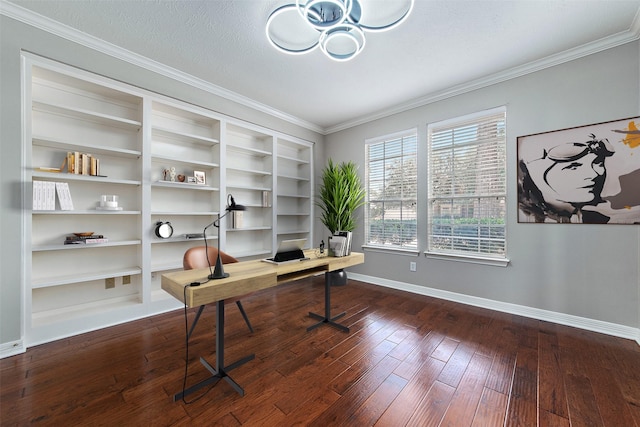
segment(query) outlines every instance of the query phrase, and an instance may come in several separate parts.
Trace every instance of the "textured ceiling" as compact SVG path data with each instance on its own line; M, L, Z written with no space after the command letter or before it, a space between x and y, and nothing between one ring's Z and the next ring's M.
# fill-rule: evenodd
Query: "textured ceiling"
M640 32L640 0L416 0L413 13L402 26L385 33L367 33L366 49L351 62L332 62L318 49L307 55L289 56L274 50L266 39L264 26L271 10L295 0L79 0L71 1L11 0L12 3L88 34L236 93L306 122L325 132L342 128L362 120L445 94L468 83L487 81L533 68L535 64L551 64L555 58L568 57L637 39ZM373 4L386 0L361 0Z

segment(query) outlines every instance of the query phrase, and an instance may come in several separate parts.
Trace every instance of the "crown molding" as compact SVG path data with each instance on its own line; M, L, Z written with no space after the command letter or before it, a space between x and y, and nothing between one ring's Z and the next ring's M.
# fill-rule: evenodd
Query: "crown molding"
M593 42L552 55L539 60L535 61L478 79L471 81L420 97L378 112L336 125L325 129L325 135L333 133L372 121L380 119L439 101L510 80L587 56L640 39L640 7L629 30L608 36Z
M134 65L156 73L250 108L312 131L324 134L324 129L317 125L274 108L176 69L90 35L14 4L0 0L0 14L86 47Z

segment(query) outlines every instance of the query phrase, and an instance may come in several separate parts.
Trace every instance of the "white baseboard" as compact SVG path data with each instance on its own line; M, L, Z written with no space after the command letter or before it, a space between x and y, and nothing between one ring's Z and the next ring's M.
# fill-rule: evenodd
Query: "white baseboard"
M0 344L0 359L24 353L26 349L22 340L10 342Z
M349 272L349 277L355 280L390 288L460 303L541 320L587 330L623 338L634 340L640 345L640 329L631 327L582 317L498 301L451 292L433 288L385 279Z

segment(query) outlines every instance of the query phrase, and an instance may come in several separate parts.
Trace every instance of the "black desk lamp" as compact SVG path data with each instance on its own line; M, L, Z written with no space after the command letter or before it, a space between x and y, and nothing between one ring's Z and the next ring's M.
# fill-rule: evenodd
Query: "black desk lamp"
M235 203L233 196L230 193L227 198L227 206L223 215L218 214L218 218L213 222L204 228L203 234L205 245L205 251L207 252L206 230L212 225L218 228L218 244L217 242L218 252L214 271L211 273L211 265L209 260L208 253L206 254L210 272L208 279L220 279L229 277L229 274L224 272L223 266L220 253L220 219L226 216L232 211L242 211L246 210L246 207Z

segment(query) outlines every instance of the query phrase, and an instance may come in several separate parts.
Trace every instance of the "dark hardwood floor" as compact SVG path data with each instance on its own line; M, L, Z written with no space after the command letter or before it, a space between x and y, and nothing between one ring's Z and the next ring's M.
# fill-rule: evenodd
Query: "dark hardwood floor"
M348 311L340 321L352 328L348 335L326 325L307 333L306 328L315 322L307 316L308 311L323 312L323 277L314 277L255 294L242 301L256 331L251 335L234 305L226 306L226 363L232 362L254 351L257 358L229 373L247 391L242 398L223 380L198 399L199 392L186 397L194 403L172 402L172 395L182 389L185 360L185 324L182 310L30 348L26 353L0 360L0 395L1 425L214 426L307 426L612 426L617 427L640 426L640 346L633 341L383 288L355 281L332 289L333 312ZM209 374L198 360L201 355L214 362L214 307L207 308L190 342L187 384L193 384ZM188 319L192 320L196 311L189 310Z

